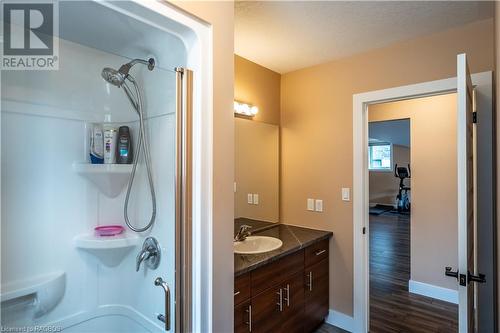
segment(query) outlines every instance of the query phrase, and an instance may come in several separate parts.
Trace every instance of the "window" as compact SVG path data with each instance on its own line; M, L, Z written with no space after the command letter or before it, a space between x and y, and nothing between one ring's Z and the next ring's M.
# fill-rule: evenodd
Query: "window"
M388 143L375 143L377 144L369 143L369 170L373 170L392 171L392 145Z

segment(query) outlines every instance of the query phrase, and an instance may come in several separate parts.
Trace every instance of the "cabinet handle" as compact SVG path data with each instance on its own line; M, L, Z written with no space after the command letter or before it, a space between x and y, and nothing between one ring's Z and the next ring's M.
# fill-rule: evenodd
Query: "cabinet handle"
M277 304L279 308L279 311L282 312L283 310L283 291L281 287L279 290L280 291L275 293L278 295L279 295L279 302Z
M326 252L326 251L324 248L323 250L319 250L315 252L315 255L318 256Z
M240 294L240 291L236 291L235 293L234 291L234 296L236 296Z
M248 322L244 323L247 324L249 328L249 332L252 332L252 307L253 306L249 305L247 310L246 311L248 314L248 318L249 318Z
M307 274L308 278L308 283L306 283L306 285L309 289L309 291L312 291L313 289L313 281L312 283L313 278L312 271L311 271Z
M288 283L284 289L286 290L286 297L284 299L286 302L286 304L289 308L290 306L290 286Z

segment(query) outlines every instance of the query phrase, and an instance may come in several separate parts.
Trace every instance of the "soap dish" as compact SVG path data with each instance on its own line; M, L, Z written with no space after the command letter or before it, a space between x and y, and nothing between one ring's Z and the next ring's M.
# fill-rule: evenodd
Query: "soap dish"
M100 236L103 237L119 235L120 234L125 230L123 226L119 225L107 225L105 226L99 226L94 228L96 236Z

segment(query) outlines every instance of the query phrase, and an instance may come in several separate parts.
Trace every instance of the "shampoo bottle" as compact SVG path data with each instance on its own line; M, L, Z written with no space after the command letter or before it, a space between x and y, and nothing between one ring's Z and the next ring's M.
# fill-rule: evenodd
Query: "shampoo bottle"
M103 134L102 127L98 124L93 124L91 128L90 149L90 160L92 164L103 164L104 160L103 155Z
M109 125L105 125L104 128L104 163L107 164L112 164L116 163L116 154L117 134L117 130Z
M128 126L121 126L118 131L118 139L116 147L116 159L118 164L131 164L133 161L132 140L131 139L130 130Z

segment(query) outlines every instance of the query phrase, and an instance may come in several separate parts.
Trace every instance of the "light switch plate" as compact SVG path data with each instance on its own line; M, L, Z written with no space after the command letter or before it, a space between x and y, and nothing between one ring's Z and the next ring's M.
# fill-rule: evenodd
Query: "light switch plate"
M247 194L247 203L249 204L253 204L253 194Z
M259 203L259 194L253 194L253 203L254 205L258 205Z
M320 199L316 199L315 202L315 211L318 212L322 212L323 210L323 201Z
M345 201L350 201L350 188L342 188L342 200Z
M307 210L310 211L314 211L315 207L314 206L314 199L312 199L308 198L307 201Z

